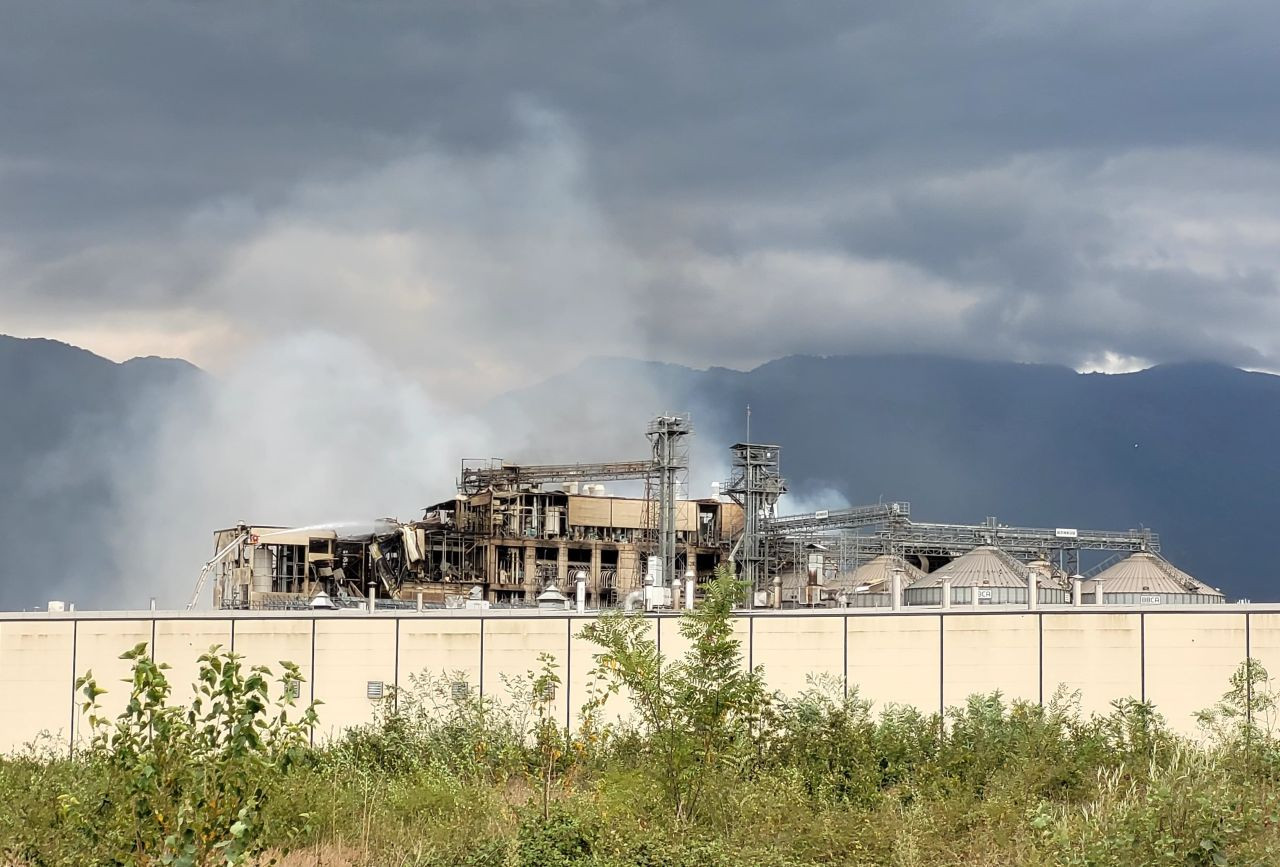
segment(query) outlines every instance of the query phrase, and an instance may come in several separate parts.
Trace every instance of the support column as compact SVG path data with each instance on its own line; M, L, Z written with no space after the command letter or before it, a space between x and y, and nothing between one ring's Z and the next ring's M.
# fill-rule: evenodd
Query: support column
M524 547L524 589L526 601L535 599L540 589L538 585L536 563L536 546L527 542Z
M570 578L568 572L568 548L566 543L562 541L558 544L557 551L557 566L556 581L557 585L563 592L567 591Z
M602 607L602 591L601 582L602 560L600 542L592 542L589 581L589 587L597 607Z
M484 573L482 577L486 584L491 586L499 577L501 566L498 553L498 545L491 540L487 540L484 544Z
M626 592L640 588L638 552L635 546L627 546L619 549L617 581L620 598L625 598Z

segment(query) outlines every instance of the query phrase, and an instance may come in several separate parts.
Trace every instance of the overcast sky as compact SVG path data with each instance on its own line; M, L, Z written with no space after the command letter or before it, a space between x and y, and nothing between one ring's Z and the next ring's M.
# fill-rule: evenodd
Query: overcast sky
M0 332L60 337L115 357L176 354L216 370L281 332L317 330L353 337L444 394L494 393L602 353L742 367L789 353L833 354L904 350L1114 367L1197 357L1280 370L1280 50L1280 3L1224 0L936 2L451 0L399 2L65 2L6 0L0 41Z

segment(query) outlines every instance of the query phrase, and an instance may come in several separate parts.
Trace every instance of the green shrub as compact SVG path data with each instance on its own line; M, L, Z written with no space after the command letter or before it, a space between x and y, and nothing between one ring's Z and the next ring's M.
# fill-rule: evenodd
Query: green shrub
M100 716L98 699L105 692L89 672L77 681L88 722L89 745L72 759L26 756L3 764L10 803L3 820L6 853L21 864L207 865L248 863L270 845L286 847L306 833L309 817L305 812L269 820L267 810L272 786L304 757L316 712L310 707L291 720L293 686L302 680L296 667L282 662L281 699L269 699L270 671L264 667L245 668L239 656L213 648L201 657L194 699L188 707L171 704L167 668L150 660L144 643L121 656L132 663L127 706L113 721Z
M679 632L691 645L680 659L664 660L643 619L615 612L603 615L582 629L582 636L603 648L596 656L596 677L606 685L598 703L625 688L633 703L647 765L665 791L675 822L689 822L696 814L710 777L720 768L744 765L755 751L754 740L767 702L762 669L748 670L743 664L740 642L734 637L731 619L733 606L744 590L728 568L721 569L706 588L703 603L680 617Z
M1084 716L1077 695L1061 690L1045 706L980 694L940 716L894 705L877 710L838 680L815 678L795 697L765 696L758 672L746 671L728 624L734 582L721 575L703 608L682 620L691 651L679 660L662 660L639 618L604 618L598 627L600 679L576 733L565 730L550 696L560 677L552 661L508 682L505 700L457 688L458 676L423 677L379 707L376 721L319 750L306 745L315 708L293 714L287 700L269 701L269 673L214 649L203 657L196 698L188 708L173 705L165 671L135 647L126 708L115 720L101 719L93 677L82 679L92 743L70 757L49 741L0 760L0 862L20 865L261 863L292 848L308 846L304 864L418 867L684 867L860 865L1203 865L1280 863L1280 804L1275 741L1268 718L1270 681L1255 660L1241 667L1220 703L1202 713L1208 741L1175 738L1152 704L1124 699L1103 716ZM603 702L626 688L641 708L632 720L603 725ZM285 665L282 694L300 679Z

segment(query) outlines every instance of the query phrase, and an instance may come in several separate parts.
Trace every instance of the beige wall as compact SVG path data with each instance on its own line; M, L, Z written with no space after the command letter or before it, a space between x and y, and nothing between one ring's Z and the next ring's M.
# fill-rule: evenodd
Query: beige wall
M929 714L938 710L941 681L940 674L940 617L936 615L908 615L866 616L848 616L848 684L877 708L888 704L911 705Z
M157 661L170 667L166 675L172 687L172 700L186 704L194 697L193 686L199 670L198 658L213 647L218 646L225 650L230 648L232 623L231 619L190 621L170 620L156 620L155 625L155 643L153 654Z
M73 653L75 624L64 621L0 623L0 689L6 698L0 705L0 751L16 752L45 732L57 747L64 749L69 746L73 721L73 700L78 702L79 695L73 696Z
M239 619L235 622L233 646L234 651L244 657L244 665L265 665L277 676L281 673L280 661L288 661L297 664L305 681L301 688L301 698L303 705L313 697L314 683L312 668L313 633L317 630L318 622L310 619ZM278 697L281 690L273 683L271 696Z
M1280 679L1280 613L1253 613L1249 616L1250 634L1250 655L1259 660L1271 676Z
M1085 614L1045 614L1043 622L1043 685L1045 702L1049 702L1060 685L1079 694L1083 713L1107 714L1111 709L1111 701L1123 698L1142 698L1142 656L1140 615L1135 613L1089 613Z
M473 691L479 688L480 676L481 619L449 620L439 618L423 619L400 619L399 651L400 655L399 684L402 690L424 689L429 681L443 679L448 682L465 681Z
M962 702L970 693L1000 690L1006 697L1048 701L1060 684L1079 692L1084 711L1106 713L1115 698L1149 698L1177 730L1195 734L1194 713L1216 702L1248 647L1274 673L1280 676L1280 605L1216 610L916 612L759 613L733 622L747 661L763 667L769 686L791 696L805 688L809 674L824 674L839 687L853 688L876 705L912 704L928 714ZM507 698L503 680L537 670L539 653L551 653L562 681L552 709L556 719L573 723L586 696L596 647L578 636L587 619L563 615L437 612L405 615L230 615L215 617L127 614L110 619L81 615L19 616L0 621L0 680L9 699L0 706L0 749L12 752L47 731L55 744L68 746L85 731L73 694L73 679L89 669L108 692L101 701L107 714L118 713L128 696L128 664L118 656L140 642L153 647L157 659L170 665L175 700L188 701L198 656L216 643L236 650L248 665L267 665L278 675L280 660L297 662L306 680L301 698L321 700L318 740L372 719L377 704L367 697L368 681L409 688L415 675L458 677L496 698ZM676 615L649 616L647 622L668 657L687 650ZM609 703L609 720L625 714L628 702L623 696Z
M1228 678L1246 657L1245 614L1214 614L1146 613L1145 617L1145 695L1177 730L1195 732L1194 713L1211 705L1228 689Z
M315 635L315 655L314 696L323 704L317 736L329 737L345 728L371 722L377 702L368 697L369 682L381 682L384 696L390 695L396 680L396 620L375 618L336 620L318 620Z
M943 636L944 703L948 707L960 705L971 695L999 691L1009 700L1039 701L1039 643L1037 614L959 614L945 617Z
M530 673L536 677L541 669L540 655L545 653L551 656L562 683L556 694L550 710L557 720L568 720L567 713L570 704L564 684L568 666L571 620L565 617L545 617L531 616L527 618L493 618L484 620L484 680L485 694L505 701L513 695L512 684L522 680L527 683Z
M91 671L99 688L106 690L99 698L98 716L115 717L126 707L131 693L131 663L119 657L143 642L150 646L152 635L152 620L139 620L101 621L82 620L76 624L74 648L77 675L83 675ZM89 737L87 715L78 707L74 735L77 741ZM21 741L23 733L13 733ZM8 663L0 663L6 669Z
M753 618L753 625L750 630L752 665L764 667L770 686L789 696L794 696L810 686L810 676L821 676L823 682L843 683L845 634L843 618L796 615ZM795 664L797 660L805 660L804 666Z

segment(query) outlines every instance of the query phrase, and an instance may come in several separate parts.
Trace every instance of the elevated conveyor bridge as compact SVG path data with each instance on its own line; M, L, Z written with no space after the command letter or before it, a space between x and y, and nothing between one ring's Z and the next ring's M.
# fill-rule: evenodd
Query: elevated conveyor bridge
M1061 554L1065 565L1071 571L1078 569L1080 551L1102 551L1122 553L1145 551L1160 553L1159 534L1145 528L1119 531L1003 526L994 517L976 525L915 522L910 519L910 503L895 502L776 518L768 523L766 531L771 549L785 560L787 550L796 551L800 545L817 544L841 558L861 559L886 554L925 557L957 557L979 546L989 545L1022 560Z

